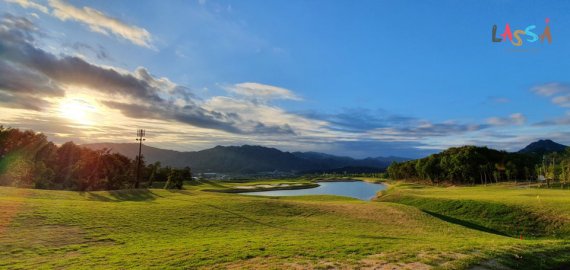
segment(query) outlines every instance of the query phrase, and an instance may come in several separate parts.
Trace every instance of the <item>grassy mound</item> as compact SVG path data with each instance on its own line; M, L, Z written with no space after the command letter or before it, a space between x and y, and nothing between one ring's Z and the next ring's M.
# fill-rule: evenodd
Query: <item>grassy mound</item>
M522 235L526 237L555 236L559 233L561 225L556 219L551 219L546 216L525 209L521 207L493 202L486 202L471 200L434 199L410 197L402 196L394 200L394 197L387 200L417 207L427 213L443 220L475 229L493 233L515 237Z
M551 193L558 193L559 191L524 189L504 186L498 187L460 187L440 188L406 184L397 186L384 194L379 200L399 203L416 207L429 214L440 219L474 229L507 236L529 238L544 237L557 238L570 236L568 232L569 223L568 213L558 207L548 208L559 202L551 202L553 197ZM490 198L488 192L496 196ZM496 194L498 189L503 194ZM570 195L567 202L570 203ZM529 199L535 203L529 203ZM537 192L541 194L533 194Z

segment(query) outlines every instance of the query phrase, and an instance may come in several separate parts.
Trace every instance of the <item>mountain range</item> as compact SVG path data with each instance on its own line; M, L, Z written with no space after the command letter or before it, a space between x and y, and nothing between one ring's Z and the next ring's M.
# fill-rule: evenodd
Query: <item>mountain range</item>
M239 173L243 174L278 171L283 172L332 172L353 171L368 172L384 170L394 161L399 162L410 160L406 158L393 156L385 157L372 157L361 159L356 159L349 157L339 156L316 152L288 152L273 148L253 145L231 146L219 146L199 151L184 152L169 150L143 145L142 152L147 163L161 162L162 166L169 166L181 168L186 166L190 167L196 172ZM541 155L552 152L562 152L568 147L550 140L540 140L530 144L517 152L528 154ZM106 148L114 152L120 153L134 159L138 153L138 143L98 143L82 145L94 149L101 149Z
M277 171L286 172L309 172L346 170L350 171L356 168L368 171L380 171L385 169L394 161L401 162L409 159L400 157L371 157L363 159L357 159L314 152L287 152L268 147L250 145L236 146L219 146L199 151L184 152L169 150L143 145L142 150L146 163L153 163L159 161L163 166L182 167L189 166L196 172L241 173L253 173ZM96 149L108 148L113 152L120 153L134 159L138 153L138 143L98 143L82 145L89 148Z

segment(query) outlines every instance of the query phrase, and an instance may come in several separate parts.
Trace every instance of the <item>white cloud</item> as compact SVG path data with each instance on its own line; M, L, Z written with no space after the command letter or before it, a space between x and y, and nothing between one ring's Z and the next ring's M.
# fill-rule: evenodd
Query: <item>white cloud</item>
M52 14L57 18L63 21L70 20L76 21L87 25L91 31L107 35L111 34L125 39L137 45L150 48L152 39L151 34L143 28L135 26L129 25L115 18L109 16L98 10L88 7L78 8L63 1L59 0L50 0L49 4L53 9Z
M24 8L28 8L35 9L47 14L48 12L48 8L42 5L32 1L28 0L4 0L9 3L17 4Z
M261 100L273 100L278 99L295 100L299 101L303 99L296 95L290 90L283 88L274 86L251 82L244 83L240 83L230 87L225 88L231 92L241 96Z
M488 119L487 118L487 123L491 125L497 126L518 125L523 125L526 121L526 117L521 113L514 113L507 117L492 117Z
M552 97L552 102L557 105L563 107L570 107L570 95L564 95L562 96L557 96L553 98Z
M548 84L540 85L532 88L533 92L541 96L549 98L552 103L557 106L565 108L570 108L570 85L566 84L558 83L550 83ZM549 126L570 125L570 111L566 111L566 115L562 117L554 118L545 120L541 122L536 123L533 125L540 126Z
M531 89L534 93L539 95L548 97L551 96L561 93L569 92L570 91L570 87L566 85L559 83L549 83L542 85L536 86Z
M570 85L559 83L550 83L548 84L540 85L532 88L532 91L538 95L550 98L552 103L558 106L567 108L570 107Z
M282 108L266 104L258 103L247 100L221 96L216 96L207 100L203 105L205 109L219 111L228 114L235 114L240 116L240 126L251 131L258 123L262 123L268 126L277 127L289 126L293 130L300 135L315 135L320 134L324 135L327 131L328 122L324 121L307 118L300 115L294 114L286 111Z
M90 7L78 8L62 0L49 0L48 4L52 8L51 15L63 21L72 20L85 24L91 31L107 35L112 34L127 40L136 45L151 48L152 36L146 29L124 23L118 19L111 17L100 11ZM35 9L50 15L50 10L45 6L29 0L5 0L6 2L20 5L22 8Z

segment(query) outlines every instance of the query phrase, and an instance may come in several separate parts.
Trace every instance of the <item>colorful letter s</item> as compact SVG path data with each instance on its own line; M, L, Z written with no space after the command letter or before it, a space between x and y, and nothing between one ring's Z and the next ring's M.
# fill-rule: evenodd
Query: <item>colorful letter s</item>
M527 41L530 42L535 42L539 39L538 35L531 31L532 30L536 28L536 25L529 25L525 30L525 34L531 37L532 38L527 38Z

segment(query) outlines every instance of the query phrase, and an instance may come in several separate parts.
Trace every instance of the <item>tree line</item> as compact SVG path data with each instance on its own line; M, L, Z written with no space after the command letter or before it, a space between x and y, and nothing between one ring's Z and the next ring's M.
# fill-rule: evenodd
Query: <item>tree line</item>
M393 179L430 181L433 185L444 182L454 184L479 184L496 183L506 181L527 181L544 180L549 187L551 183L559 183L563 185L570 181L570 150L542 155L519 153L512 153L491 149L486 147L468 146L450 148L440 153L431 155L425 158L398 163L392 163L387 170L389 177Z
M95 150L80 146L72 142L67 142L59 146L48 140L44 134L32 131L0 126L0 185L31 188L73 190L84 191L125 189L134 187L137 161L118 153L113 153L108 149ZM160 187L181 189L184 181L192 180L192 172L189 167L183 168L162 167L160 163L146 164L141 157L140 177L143 187Z
M552 184L559 185L563 188L567 187L570 182L570 148L568 148L563 152L555 152L544 155L542 157L536 165L537 171L540 175L544 176L547 185L549 188Z

